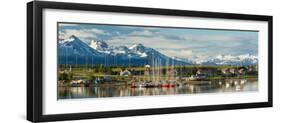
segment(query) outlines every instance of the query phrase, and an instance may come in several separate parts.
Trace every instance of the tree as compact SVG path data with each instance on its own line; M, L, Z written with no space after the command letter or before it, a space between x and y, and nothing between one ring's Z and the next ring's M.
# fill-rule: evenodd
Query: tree
M68 82L73 79L73 73L69 73L63 72L64 73L60 73L59 76L59 80L64 80Z
M92 81L96 80L96 76L92 75L90 75L86 77L86 81L87 80L91 82L94 82Z

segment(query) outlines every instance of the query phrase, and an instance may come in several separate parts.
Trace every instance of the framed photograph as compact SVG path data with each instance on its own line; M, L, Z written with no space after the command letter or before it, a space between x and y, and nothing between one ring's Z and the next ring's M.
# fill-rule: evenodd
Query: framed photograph
M27 120L35 122L69 120L115 117L177 113L247 108L272 107L272 16L192 11L151 8L117 6L54 2L36 1L27 4L27 108Z

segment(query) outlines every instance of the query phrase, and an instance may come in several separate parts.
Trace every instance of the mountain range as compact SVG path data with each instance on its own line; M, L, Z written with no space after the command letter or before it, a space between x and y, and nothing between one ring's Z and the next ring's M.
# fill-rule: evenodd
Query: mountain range
M226 55L220 55L212 59L206 60L199 62L194 61L189 59L185 59L176 57L171 57L161 53L156 50L152 48L147 47L141 44L136 44L130 47L124 46L118 46L116 47L110 46L104 41L93 40L89 43L86 43L77 37L73 35L67 39L59 41L59 54L59 64L102 64L108 66L112 65L131 66L142 66L146 64L155 64L164 65L192 65L196 64L205 65L254 65L258 63L258 58L255 56L249 54L236 56Z
M218 55L217 57L203 61L202 60L200 64L207 65L224 65L239 66L243 65L244 66L249 66L258 64L258 57L253 55L247 54L243 54L245 55L232 56L234 55Z
M73 35L66 40L59 41L59 63L62 64L99 64L108 65L137 66L142 66L148 64L156 63L162 65L167 65L165 64L173 65L171 64L177 65L181 64L182 65L191 65L191 63L186 62L177 60L169 57L155 50L156 49L146 47L141 44L136 44L130 47L122 46L114 47L110 47L107 43L103 41L93 40L88 44L84 42L77 37Z

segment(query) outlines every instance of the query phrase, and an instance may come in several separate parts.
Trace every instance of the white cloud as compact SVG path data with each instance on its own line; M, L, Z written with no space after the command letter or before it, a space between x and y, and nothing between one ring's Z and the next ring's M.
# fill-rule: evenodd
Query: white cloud
M92 28L93 29L84 30L87 31L97 34L104 35L109 35L109 33L108 33L103 30Z
M78 37L82 40L87 41L89 39L93 39L97 38L97 35L109 35L109 33L108 33L103 30L93 28L91 29L67 29L63 31L60 31L59 34L59 39L66 39L70 37L72 35L74 35Z
M95 38L96 38L96 34L89 32L91 31L81 30L68 30L70 29L63 31L59 32L59 39L66 39L70 37L72 35L74 35L80 38L80 39Z
M143 36L120 36L114 37L106 42L110 43L109 44L113 45L118 46L122 45L129 46L140 43L144 45L145 46L157 49L170 48L186 48L186 46L178 43L172 43L176 41L174 41L163 36L159 35L156 35L151 37Z
M79 26L79 24L75 24L67 23L59 23L59 26L58 24L59 28L64 27L70 27Z
M124 45L129 46L140 43L148 47L150 47L155 49L168 48L166 47L173 48L185 48L185 46L179 43L174 43L178 41L176 39L172 39L165 35L158 32L159 31L153 30L153 31L151 30L155 28L148 29L142 30L136 30L131 32L131 33L124 35L120 35L113 37L109 40L107 42L112 45L119 45L117 46Z
M182 58L188 58L192 57L193 53L188 47L190 46L183 41L179 41L160 34L159 33L146 30L142 31L135 31L127 35L113 37L113 38L107 41L107 43L111 45L118 46L124 45L129 47L135 44L141 43L142 44L147 47L153 48L166 55L172 57L174 56Z
M173 57L174 56L182 58L191 58L193 54L192 50L188 50L184 49L180 50L172 50L167 49L163 50L159 50L160 52L168 56Z
M140 43L147 47L153 48L168 56L174 56L182 58L195 59L199 61L205 59L215 56L218 54L238 54L251 52L255 53L255 50L258 45L255 41L258 40L257 35L249 34L238 33L212 32L201 32L195 33L187 31L175 30L170 30L159 28L146 27L130 26L118 26L110 28L104 28L103 30L95 28L91 28L92 26L87 26L87 28L83 28L76 24L60 24L59 27L66 27L59 32L59 39L65 39L71 36L71 35L75 35L85 42L87 42L92 39L98 39L102 36L109 45L117 46L121 46L121 45L130 47L132 45ZM247 46L244 45L247 44Z
M186 36L182 36L180 37L184 40L191 41L206 42L210 42L211 43L213 41L225 42L229 43L238 41L249 40L253 40L257 37L245 37L237 35L184 35Z
M145 30L141 31L134 31L128 35L137 36L152 36L156 34L156 32L153 32L148 30Z
M135 26L118 26L118 28L124 29L137 30L141 30L139 29L146 30L159 30L159 28L155 27L146 27L137 25Z
M227 50L224 48L218 49L214 51L213 51L209 49L214 49L214 47L219 47L219 46L232 48L235 47L240 47L241 41L241 40L245 40L244 39L238 36L215 35L201 36L194 36L196 35L188 36L189 35L179 37L171 36L160 33L156 31L144 30L140 31L133 31L132 33L125 35L120 36L112 37L112 39L108 41L109 44L118 46L123 45L130 46L139 43L143 44L144 46L153 48L160 51L162 53L169 56L176 56L176 57L192 59L201 60L214 56L215 51L220 51L222 52Z

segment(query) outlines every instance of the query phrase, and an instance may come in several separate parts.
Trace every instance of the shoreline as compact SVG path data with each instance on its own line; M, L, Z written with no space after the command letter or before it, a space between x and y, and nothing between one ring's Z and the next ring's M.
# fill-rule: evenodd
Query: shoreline
M65 83L67 84L61 84L61 83L56 87L102 87L119 86L131 86L131 82L127 82L122 81L118 82L108 82L100 84L91 84L87 83L75 84ZM194 85L207 84L210 82L219 82L220 80L224 81L227 80L233 80L233 81L245 79L253 81L258 80L258 77L254 77L242 78L231 77L229 78L220 78L214 79L198 80L194 80L182 81L178 83L185 84L190 84Z

